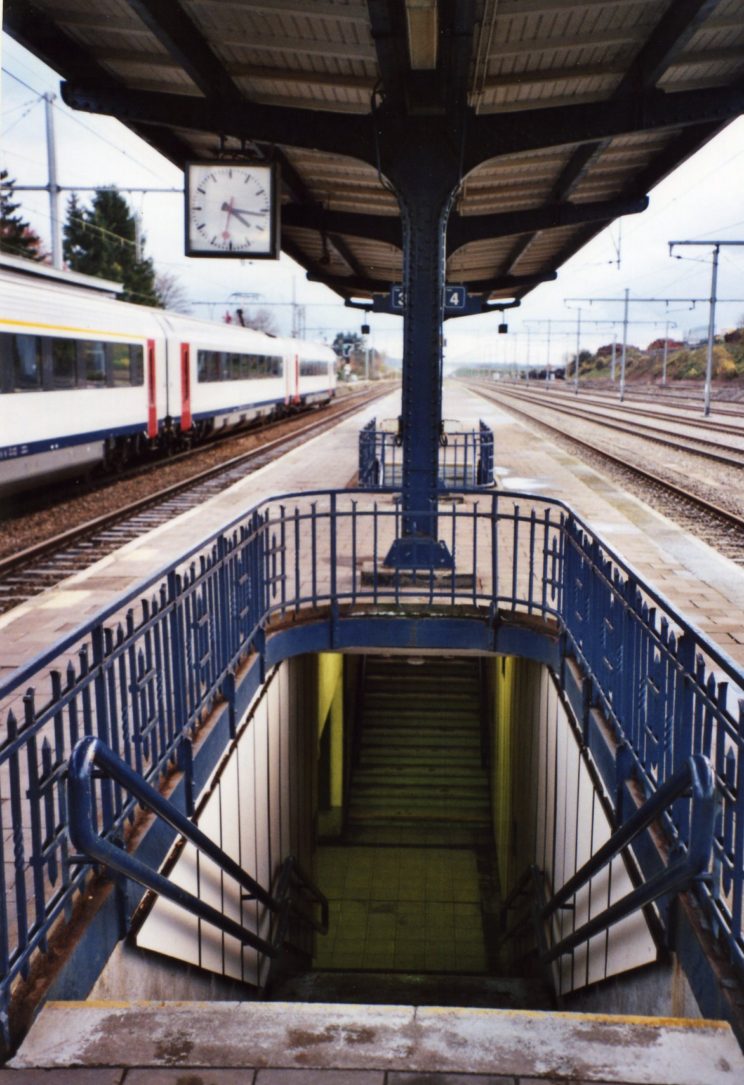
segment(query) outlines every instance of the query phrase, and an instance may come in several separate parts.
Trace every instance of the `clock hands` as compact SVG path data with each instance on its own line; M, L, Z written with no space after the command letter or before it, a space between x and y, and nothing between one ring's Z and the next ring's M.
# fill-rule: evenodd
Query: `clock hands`
M227 215L224 229L222 235L223 239L227 240L230 236L229 230L230 218L233 213L233 210L234 196L229 203L223 202L221 210L227 212Z
M245 218L246 214L256 217L264 217L265 212L234 208L232 199L228 205L227 201L222 203L221 210L226 211L228 216L227 223L231 215L247 226L254 225Z

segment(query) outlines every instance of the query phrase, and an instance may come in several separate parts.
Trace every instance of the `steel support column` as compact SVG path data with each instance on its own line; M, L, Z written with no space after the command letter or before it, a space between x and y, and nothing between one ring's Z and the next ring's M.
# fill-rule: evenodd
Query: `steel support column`
M396 568L452 568L453 558L445 544L438 539L437 519L440 429L442 412L442 356L447 222L460 179L460 151L446 123L422 120L416 125L409 124L386 142L384 138L386 124L381 125L383 169L395 189L401 213L404 257L403 279L404 307L402 410L403 471L401 533L388 554L386 564Z

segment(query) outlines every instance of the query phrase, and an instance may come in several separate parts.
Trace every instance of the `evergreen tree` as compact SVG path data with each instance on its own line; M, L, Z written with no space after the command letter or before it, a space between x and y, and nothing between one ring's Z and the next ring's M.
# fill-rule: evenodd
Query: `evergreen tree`
M121 299L142 304L157 306L161 304L156 288L154 264L150 258L140 258L137 249L135 220L125 200L115 188L104 188L96 191L90 209L82 207L74 195L69 201L63 248L65 260L72 270L121 282L125 286Z
M38 261L44 258L41 248L41 241L38 235L31 229L30 225L18 212L21 204L13 202L13 187L15 182L9 178L7 170L1 170L0 178L0 250L13 256L24 257Z

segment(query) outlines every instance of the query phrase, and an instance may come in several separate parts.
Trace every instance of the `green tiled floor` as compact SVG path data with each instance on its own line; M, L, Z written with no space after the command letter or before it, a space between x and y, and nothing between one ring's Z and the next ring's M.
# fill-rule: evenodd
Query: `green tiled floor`
M330 934L318 940L315 969L426 971L468 973L485 973L488 969L481 918L480 887L475 851L443 848L324 846L316 852L316 875L319 886L330 899Z

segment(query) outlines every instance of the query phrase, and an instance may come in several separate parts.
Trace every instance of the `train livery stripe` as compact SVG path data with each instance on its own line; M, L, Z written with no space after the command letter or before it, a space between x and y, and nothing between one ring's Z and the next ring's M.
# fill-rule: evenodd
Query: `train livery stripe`
M148 437L153 438L157 437L158 433L157 405L156 396L155 339L147 339L147 385L148 407Z
M55 331L83 335L87 337L114 337L132 342L141 342L141 336L133 336L131 332L120 332L107 329L103 330L94 328L42 323L37 321L29 321L0 318L0 326L5 326L17 328L27 328L37 333L53 332Z
M180 365L182 398L181 403L181 417L180 421L181 431L192 428L191 400L190 359L190 348L188 343L181 343L180 350Z

